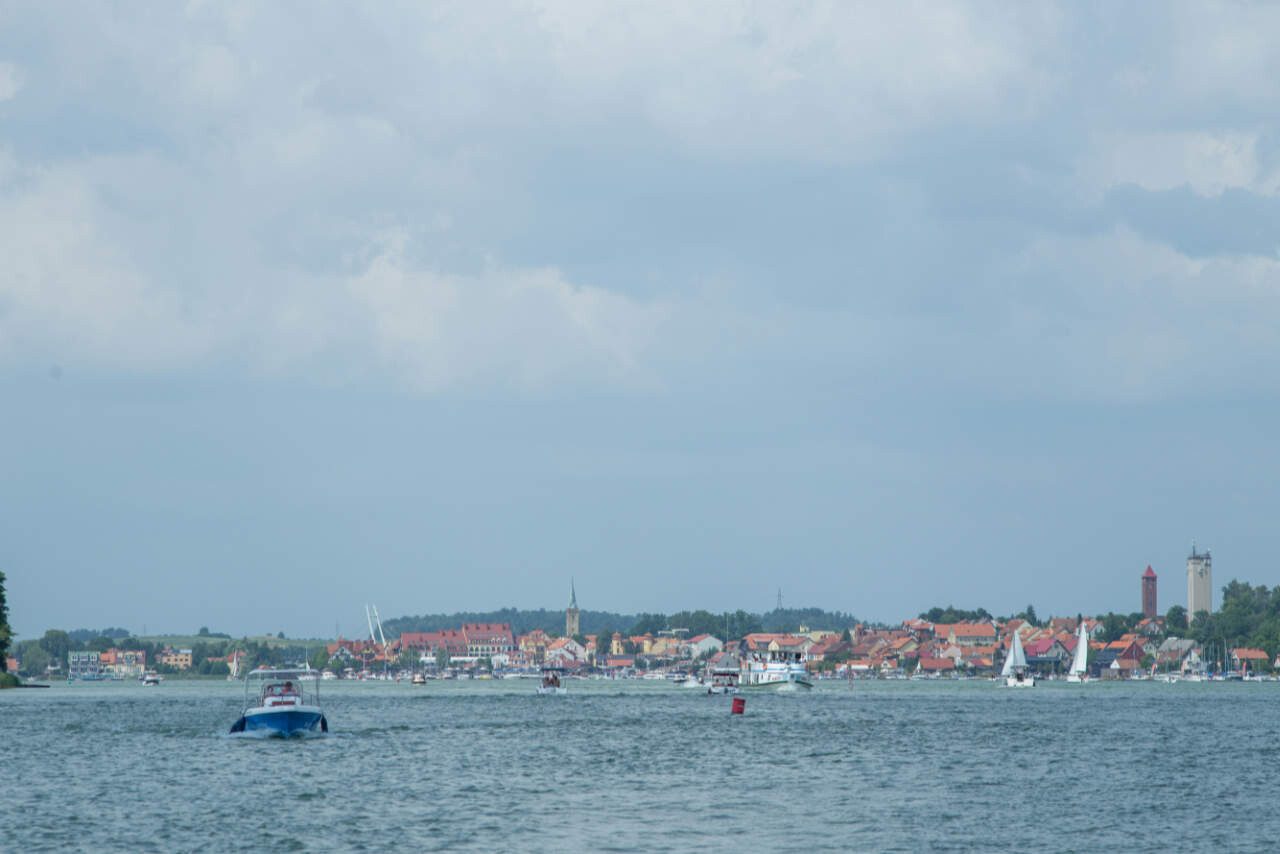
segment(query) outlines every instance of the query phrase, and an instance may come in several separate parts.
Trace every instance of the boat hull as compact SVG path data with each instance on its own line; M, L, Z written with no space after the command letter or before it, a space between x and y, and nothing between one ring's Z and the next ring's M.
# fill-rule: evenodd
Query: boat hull
M250 709L232 726L231 732L260 732L265 734L286 737L313 732L328 732L327 720L319 708L312 706L296 706L285 709L280 708Z
M1005 687L1018 688L1029 688L1035 686L1035 678L1029 676L1019 680L1017 677L1009 676L1005 678Z
M811 682L803 679L779 679L747 684L739 687L754 691L764 691L768 690L779 691L787 691L810 690L813 686Z

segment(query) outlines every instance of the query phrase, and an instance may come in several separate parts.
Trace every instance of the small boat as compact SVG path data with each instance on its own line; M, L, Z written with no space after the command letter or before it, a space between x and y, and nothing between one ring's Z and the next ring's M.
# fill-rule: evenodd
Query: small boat
M566 694L567 690L562 683L562 677L567 673L564 668L545 665L542 669L542 679L536 690L538 695L557 695Z
M780 651L771 651L766 654L754 653L746 661L747 668L741 672L739 684L742 688L793 691L802 689L807 690L813 687L810 676L800 653Z
M708 695L727 694L738 694L738 683L740 675L740 671L736 669L723 669L717 668L712 671L711 683L707 687Z
M158 686L162 680L162 678L156 671L150 670L151 671L146 671L141 680L145 686Z
M1072 663L1068 673L1066 681L1073 683L1080 683L1086 680L1088 645L1086 628L1082 620L1079 630L1077 642Z
M427 681L425 675L421 672L414 672L410 681L412 685L419 686L425 686Z
M1035 678L1029 671L1023 646L1018 632L1014 630L1013 635L1012 646L1009 654L1005 661L1001 674L1004 678L1006 687L1035 687Z
M245 676L245 708L243 714L231 727L230 733L260 731L266 734L286 737L318 731L328 733L327 720L319 705L318 692L318 680L309 677L310 673L297 670L255 670Z

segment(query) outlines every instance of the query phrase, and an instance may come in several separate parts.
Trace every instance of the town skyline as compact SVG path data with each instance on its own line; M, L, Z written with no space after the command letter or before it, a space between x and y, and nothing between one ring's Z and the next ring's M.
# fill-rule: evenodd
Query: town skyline
M1123 608L1077 610L1076 616L1099 617L1106 613L1137 614L1161 619L1174 606L1182 608L1188 620L1197 612L1191 608L1192 595L1206 597L1211 611L1215 598L1211 591L1213 585L1210 550L1200 549L1193 543L1185 570L1185 589L1180 585L1174 589L1187 591L1186 604L1176 601L1169 603L1159 595L1158 575L1150 564L1138 575L1137 608L1127 611ZM761 610L688 608L652 612L578 608L575 581L571 578L569 598L564 612L567 619L565 635L573 635L568 626L576 626L581 613L593 621L604 617L614 621L634 621L646 615L675 616L694 612L714 615L745 614L755 617L764 617L781 613L792 614L816 612L825 617L835 617L840 626L859 624L890 626L914 618L910 616L886 619L869 618L851 611L831 610L812 605L785 605L781 587L776 590L775 608ZM407 614L390 616L384 621L377 615L379 630L384 623L394 634L403 631L401 627L423 621L447 622L473 620L490 621L500 619L503 612L519 612L530 614L559 614L555 608L522 609L508 606L487 611L460 611L413 615ZM930 610L949 609L987 612L992 622L1037 612L1033 602L1011 611L989 610L981 603L964 603L958 606L949 602L945 605L933 604L917 615L921 617ZM334 633L290 634L290 638L313 639L356 638L365 636L363 631L343 632L341 621L335 621ZM114 628L117 637L127 634L152 637L195 635L191 628L168 631L147 632L145 623L142 632ZM264 631L225 632L222 627L214 627L219 636L251 637L284 634L282 630ZM1050 609L1044 613L1043 620L1073 616ZM81 634L95 630L79 626L69 631ZM364 625L371 627L367 604ZM207 634L208 625L203 625L200 631ZM1241 581L1232 577L1230 585Z

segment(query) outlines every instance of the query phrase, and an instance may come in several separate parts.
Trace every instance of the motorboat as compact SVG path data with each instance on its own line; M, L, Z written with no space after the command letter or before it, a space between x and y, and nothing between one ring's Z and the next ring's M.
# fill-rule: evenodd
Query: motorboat
M162 678L155 670L147 670L144 674L141 680L144 686L157 686L162 682Z
M782 690L791 691L812 689L813 685L809 673L800 653L777 650L764 653L753 653L745 661L746 668L740 671L739 686L743 688Z
M311 732L329 732L327 720L319 705L318 684L312 673L299 670L263 670L252 671L246 675L244 712L231 728L230 733L255 732L285 737L302 735Z
M1019 633L1015 630L1012 634L1012 640L1011 649L1000 674L1004 677L1006 687L1035 687L1035 679L1029 670L1024 650Z
M566 694L567 690L562 683L567 674L566 668L545 665L542 669L542 679L536 690L538 695L559 695Z
M712 671L710 683L707 687L707 693L711 695L724 694L737 694L740 671L736 669L718 668Z

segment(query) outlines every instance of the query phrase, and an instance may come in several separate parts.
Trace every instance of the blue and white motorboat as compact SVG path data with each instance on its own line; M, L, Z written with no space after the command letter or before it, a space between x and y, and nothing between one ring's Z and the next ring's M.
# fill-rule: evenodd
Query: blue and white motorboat
M327 720L319 705L318 682L312 673L300 670L264 670L248 672L245 681L245 706L243 714L231 727L230 733L254 732L285 737L305 734L309 732L328 732Z

